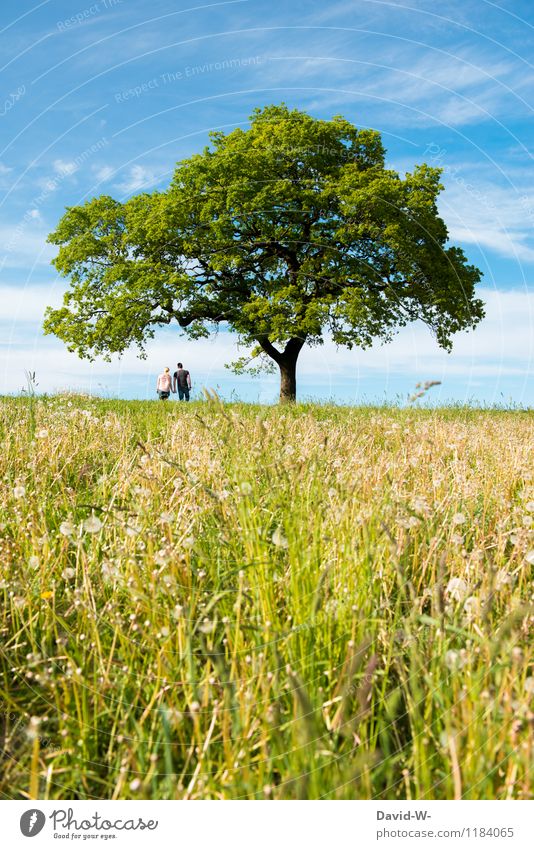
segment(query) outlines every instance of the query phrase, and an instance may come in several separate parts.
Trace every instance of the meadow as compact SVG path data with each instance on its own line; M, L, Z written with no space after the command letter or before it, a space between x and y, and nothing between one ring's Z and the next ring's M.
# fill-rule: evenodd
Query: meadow
M126 402L62 395L0 399L0 588L1 592L0 791L1 798L112 799L531 799L534 727L532 654L534 537L533 416L527 411L361 407L355 408L300 404L276 408L221 403L214 397L194 403Z

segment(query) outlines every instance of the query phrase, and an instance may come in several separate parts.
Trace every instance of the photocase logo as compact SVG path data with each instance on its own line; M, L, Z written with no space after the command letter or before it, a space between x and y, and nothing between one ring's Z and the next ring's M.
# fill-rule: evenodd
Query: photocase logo
M23 835L28 837L32 837L40 833L45 824L46 818L44 813L37 809L30 809L22 814L20 821L20 828Z

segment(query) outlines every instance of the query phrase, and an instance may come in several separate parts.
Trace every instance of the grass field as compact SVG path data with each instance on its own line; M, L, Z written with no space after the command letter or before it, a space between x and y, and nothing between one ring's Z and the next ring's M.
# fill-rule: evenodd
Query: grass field
M531 799L534 727L532 654L534 534L533 417L527 412L324 407L308 405L280 408L220 404L216 399L192 404L104 401L79 396L0 400L1 747L0 795L4 798L224 798Z

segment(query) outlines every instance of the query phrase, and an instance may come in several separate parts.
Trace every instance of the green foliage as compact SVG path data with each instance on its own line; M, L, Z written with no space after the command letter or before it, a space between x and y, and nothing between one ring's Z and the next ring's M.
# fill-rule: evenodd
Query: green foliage
M449 246L446 226L437 213L436 200L441 189L439 169L421 165L403 178L384 166L384 151L378 131L358 129L339 115L326 122L281 105L257 109L251 117L250 129L211 133L211 147L179 163L169 190L136 196L122 204L105 195L68 209L49 240L61 248L54 262L58 271L73 282L62 309L48 309L44 330L57 335L82 357L120 353L135 343L141 352L158 327L175 320L190 338L206 337L212 327L225 322L247 346L257 344L278 363L285 353L273 347L291 340L319 345L327 333L340 345L367 347L376 339L387 342L398 327L418 318L426 323L442 347L450 348L453 333L476 325L483 316L482 302L474 296L481 274L469 264L460 248Z

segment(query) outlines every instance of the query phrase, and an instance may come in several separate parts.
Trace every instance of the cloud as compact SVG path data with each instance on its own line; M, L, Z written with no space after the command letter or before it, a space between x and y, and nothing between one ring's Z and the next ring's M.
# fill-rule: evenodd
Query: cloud
M50 261L57 252L54 246L47 244L47 233L41 229L41 220L34 215L37 210L28 210L27 218L23 218L14 227L0 227L0 271L5 268L23 268L28 270L36 266L50 265Z
M132 165L129 170L121 182L117 183L116 187L125 193L129 193L143 189L147 189L157 184L163 177L157 176L154 170L145 166L139 165Z
M316 348L304 348L298 365L299 380L308 387L318 387L355 386L357 381L370 380L378 393L388 384L403 380L413 384L420 379L437 379L443 382L445 398L449 387L454 386L472 390L475 380L484 380L494 394L505 379L520 380L527 386L534 367L534 293L518 289L506 291L481 288L479 293L486 304L487 316L475 332L457 334L452 354L448 354L440 349L425 327L417 323L403 329L391 344L364 351L338 348L330 341ZM241 378L234 377L223 366L245 352L237 348L235 335L221 331L206 340L188 341L173 331L162 330L148 347L146 360L139 360L134 350L109 364L101 361L89 363L68 352L59 341L41 334L40 323L45 306L59 304L63 283L39 287L0 289L0 303L5 305L0 314L0 392L19 391L24 369L37 371L41 391L52 391L60 387L80 389L92 386L97 390L99 382L111 382L117 389L126 384L134 386L133 394L138 394L143 386L151 387L155 375L166 365L172 366L179 359L188 365L194 375L197 386L215 386L218 381L231 382L238 389L248 383ZM263 378L257 386L277 384L269 378Z
M337 35L336 39L309 41L303 50L297 41L295 45L283 44L267 53L261 79L273 85L283 85L290 78L292 85L305 84L312 94L316 108L332 108L336 103L365 104L366 111L378 109L382 118L384 109L388 108L388 121L433 126L440 122L452 128L487 120L505 114L529 114L529 106L521 98L527 77L527 85L534 83L534 77L510 57L500 58L485 50L452 46L448 52L446 43L435 48L405 39L386 38L379 40L370 32L366 38L348 31ZM354 58L354 38L358 38L357 58ZM311 88L315 80L318 89Z
M534 187L524 180L518 185L500 186L497 181L503 177L498 173L490 183L487 173L483 177L475 172L472 177L463 177L474 170L472 166L466 165L448 172L446 167L443 178L445 189L439 200L440 212L448 225L451 241L475 244L506 257L525 262L534 263Z
M105 182L109 180L115 173L115 169L108 165L103 166L93 166L93 170L98 181L101 182Z
M72 161L68 161L60 159L56 159L53 163L53 167L55 172L59 175L64 176L69 176L73 174L77 171L79 166L76 162Z
M59 307L62 302L62 297L66 287L64 281L37 283L26 284L0 284L0 323L6 327L10 325L14 328L17 323L41 323L47 306ZM27 327L23 333L22 338L26 337ZM39 327L35 327L35 331L39 332Z

